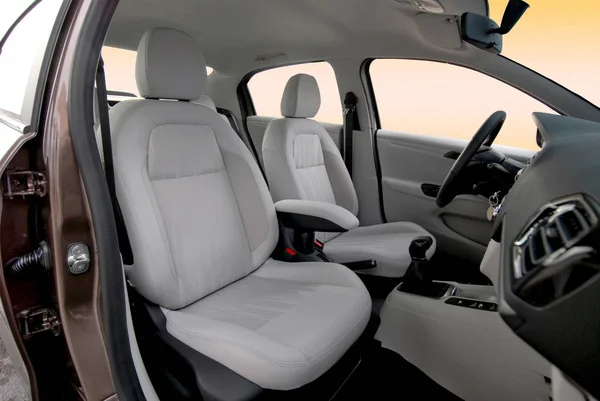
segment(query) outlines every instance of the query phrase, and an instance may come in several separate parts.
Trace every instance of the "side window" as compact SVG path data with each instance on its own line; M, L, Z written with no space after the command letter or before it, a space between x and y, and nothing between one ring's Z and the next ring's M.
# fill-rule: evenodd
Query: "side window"
M16 26L7 39L0 53L0 111L7 111L15 115L24 123L30 123L34 100L42 67L45 52L62 0L44 0L29 12ZM3 2L0 8L0 37L3 37L11 25L32 1L13 1L11 2Z
M258 73L251 77L248 83L248 87L257 116L281 117L280 106L283 93L287 81L296 74L303 73L314 76L319 86L321 97L321 105L319 111L313 119L323 122L338 124L343 124L342 108L339 91L334 70L328 62L316 62L269 69Z
M502 130L496 140L496 144L534 150L540 149L535 142L536 127L531 117L532 112L556 113L550 108L526 94L496 79L473 70L449 64L426 61L395 59L379 59L373 61L369 70L382 129L449 138L470 139L488 116L499 109L507 112L507 118Z

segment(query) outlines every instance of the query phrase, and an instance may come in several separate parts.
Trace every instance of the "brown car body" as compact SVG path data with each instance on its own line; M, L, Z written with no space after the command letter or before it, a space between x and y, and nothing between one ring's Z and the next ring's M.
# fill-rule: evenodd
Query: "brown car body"
M36 372L61 372L53 377L63 383L54 383L68 399L107 400L117 399L103 335L101 311L101 298L96 247L90 211L72 144L72 135L79 134L71 131L69 119L69 92L74 65L79 61L75 59L75 48L93 0L72 0L57 38L50 66L40 119L44 129L23 135L4 158L0 169L5 172L26 171L41 171L47 178L47 195L42 198L16 197L4 199L2 207L2 231L1 252L3 264L12 258L30 251L36 245L30 237L28 220L29 210L35 201L43 211L43 222L52 252L52 273L32 272L24 277L14 277L2 270L0 274L0 296L7 313L8 321L27 367L33 400L48 398L37 391L41 378ZM23 340L19 334L18 314L27 309L42 307L57 309L62 328L61 334L48 343L56 346L52 353L31 359L30 354L40 353L36 338ZM89 269L85 274L73 275L66 268L66 252L69 245L76 242L87 243L93 253ZM110 2L105 2L108 10Z

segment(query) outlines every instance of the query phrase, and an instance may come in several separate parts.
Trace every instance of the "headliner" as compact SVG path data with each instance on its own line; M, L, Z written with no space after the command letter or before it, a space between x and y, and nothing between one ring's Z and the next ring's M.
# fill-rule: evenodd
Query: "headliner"
M233 0L120 0L106 39L106 45L135 50L142 35L148 28L160 26L177 28L193 36L201 45L208 64L224 75L240 76L252 70L274 65L322 59L399 56L403 50L426 47L458 51L463 45L460 40L456 20L450 17L468 11L484 14L488 12L487 0L440 0L446 10L445 14L432 14L420 12L409 0L257 0L251 1Z

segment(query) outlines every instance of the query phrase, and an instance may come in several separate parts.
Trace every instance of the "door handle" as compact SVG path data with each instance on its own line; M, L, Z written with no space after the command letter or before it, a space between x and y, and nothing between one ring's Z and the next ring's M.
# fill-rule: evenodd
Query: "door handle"
M421 184L422 193L429 197L436 198L438 193L440 189L440 185L434 184L425 183Z
M444 155L445 158L448 158L453 160L457 160L461 153L456 151L451 150L451 151L446 152Z

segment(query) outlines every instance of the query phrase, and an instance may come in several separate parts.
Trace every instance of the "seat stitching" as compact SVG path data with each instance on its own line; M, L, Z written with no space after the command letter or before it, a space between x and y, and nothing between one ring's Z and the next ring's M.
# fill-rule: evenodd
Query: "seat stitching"
M325 165L323 162L322 164L318 164L307 166L300 167L296 167L296 170L304 170L316 167L324 166Z
M310 358L305 362L288 362L275 359L269 357L260 352L235 341L222 339L197 333L180 326L172 321L169 323L177 330L193 337L206 340L230 345L238 348L255 355L257 357L271 363L284 367L306 367L317 363L333 352L350 334L354 332L364 316L361 317L340 339L312 358ZM370 308L367 304L362 313L363 316ZM299 350L305 357L303 352Z
M151 179L150 181L152 182L156 182L170 180L175 180L183 178L187 178L192 177L209 175L214 174L221 172L226 171L226 169L222 169L220 170L210 170L205 172L197 173L186 175L174 177L168 177Z

